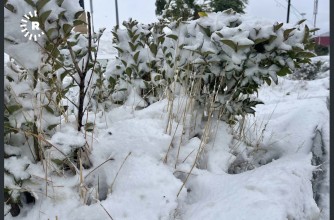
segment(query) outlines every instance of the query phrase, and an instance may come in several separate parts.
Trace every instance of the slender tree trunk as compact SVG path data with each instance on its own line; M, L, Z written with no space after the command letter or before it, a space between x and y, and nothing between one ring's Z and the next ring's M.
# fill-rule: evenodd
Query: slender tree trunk
M90 13L88 11L87 15L88 27L88 52L87 61L85 67L79 73L80 77L79 92L79 97L78 116L78 131L81 131L81 129L83 125L82 121L84 114L84 100L86 95L85 90L85 81L88 70L89 61L91 58L91 44L92 40L91 29Z
M36 159L36 161L40 161L41 159L41 155L39 141L37 137L38 135L38 131L37 124L38 116L36 115L36 111L34 111L33 131L32 131L35 136L33 136L33 142L34 148ZM38 70L35 70L33 74L33 88L36 89L38 81Z
M79 98L78 115L78 131L81 131L82 123L82 121L84 114L83 110L84 108L85 89L85 74L83 74L83 77L80 77L79 94Z

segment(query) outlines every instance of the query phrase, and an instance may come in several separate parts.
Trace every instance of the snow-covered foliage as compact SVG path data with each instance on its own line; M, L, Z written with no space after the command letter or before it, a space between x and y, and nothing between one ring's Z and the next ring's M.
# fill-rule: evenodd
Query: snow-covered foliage
M15 218L8 214L5 219L35 219L39 217L75 220L109 219L108 213L115 219L182 219L186 220L201 219L215 220L219 218L260 220L275 219L329 219L328 175L329 131L328 111L324 100L328 94L329 81L328 77L307 82L305 86L303 82L281 78L278 85L260 87L259 96L265 104L257 107L257 115L248 118L245 128L245 142L238 141L225 123L221 121L211 127L217 129L217 136L214 131L203 156L201 166L195 167L185 187L177 198L176 195L182 184L183 178L189 171L201 141L199 137L193 137L185 144L180 147L178 163L174 169L178 147L172 148L166 164L162 161L171 142L177 146L182 135L182 124L173 123L176 130L174 137L164 132L168 101L164 100L155 103L142 110L134 110L126 105L114 108L105 115L96 116L96 128L92 153L90 157L94 165L89 169L82 169L83 183L86 188L88 205L84 205L78 193L79 176L48 174L48 187L45 183L45 172L40 164L32 164L24 171L30 173L37 184L29 184L30 190L38 195L34 206L24 205L21 214ZM311 166L311 149L316 126L323 134L322 139L325 158L320 167ZM311 182L312 173L321 171L325 173L324 180L319 187L319 204L314 201ZM65 139L67 143L80 144L80 138L73 139L75 129L66 128L53 139L55 143ZM175 114L182 107L182 99L175 99L174 105ZM242 161L248 164L247 172L237 173L237 167L242 167ZM262 132L263 128L267 123L266 129ZM44 196L47 190L48 197ZM91 112L90 117L95 115Z
M329 70L329 61L324 59L324 60L315 59L311 59L311 62L309 63L301 64L301 66L294 71L290 76L291 79L300 80L312 80L328 76Z
M294 26L267 23L238 15L231 11L209 14L195 21L150 24L144 25L132 20L124 23L125 29L115 27L113 43L119 55L109 62L106 72L97 60L103 29L91 34L74 33L71 28L82 23L78 18L81 10L77 1L67 0L7 0L5 7L5 115L5 143L4 147L5 157L5 219L58 219L81 220L104 219L185 219L279 219L328 219L329 174L328 169L329 152L328 91L328 70L312 81L298 81L283 77L311 57L308 27L301 24ZM35 10L45 34L36 41L30 41L22 36L18 20L29 10ZM256 107L257 115L251 115L260 98L264 104ZM311 60L322 62L329 58L318 57Z
M113 33L115 46L119 53L115 60L109 64L106 74L111 75L117 80L116 87L118 91L113 97L116 101L125 101L129 92L129 83L144 98L149 102L154 99L151 94L162 94L158 92L152 92L157 85L168 85L174 81L180 83L189 92L194 84L199 84L200 89L193 91L192 97L205 106L209 105L208 100L210 95L214 95L214 106L208 106L221 112L222 119L230 123L236 123L236 115L244 115L255 112L253 107L262 102L251 96L265 83L278 82L278 76L283 76L290 73L302 63L307 63L314 54L308 50L312 48L312 43L309 42L309 28L301 22L292 27L285 26L281 24L274 24L264 21L257 21L248 17L243 17L230 10L222 12L209 14L197 20L184 22L177 21L170 24L158 23L151 25L144 25L132 20L123 23L126 29L120 29L116 27Z
M68 121L68 115L74 113L78 115L76 122L78 131L83 125L83 116L85 111L90 108L98 108L98 102L102 102L100 98L103 94L103 82L102 75L104 71L96 60L99 40L104 30L101 30L93 36L72 32L73 27L85 23L77 18L83 12L78 2L67 0L52 1L48 0L28 0L22 1L8 0L5 5L5 51L12 59L7 61L5 75L5 125L6 129L5 142L15 146L24 146L26 152L31 151L25 161L28 166L32 163L42 161L53 158L53 162L62 161L59 167L63 168L64 160L74 170L77 156L84 149L85 141L79 146L74 147L70 144L59 142L53 143L53 139L48 140L64 122ZM22 194L29 192L30 196L34 197L27 189L23 188L23 182L31 177L20 180L15 180L16 188L11 185L6 185L6 196L11 207L11 212L14 216L19 213ZM39 28L44 33L34 40L24 35L21 30L23 23L35 22L39 21ZM21 166L23 159L17 159L20 155L13 154L6 157L10 167ZM58 156L50 156L49 148L57 149ZM92 130L93 125L85 124L85 131ZM98 96L95 102L91 102L93 96ZM21 193L14 193L18 188Z

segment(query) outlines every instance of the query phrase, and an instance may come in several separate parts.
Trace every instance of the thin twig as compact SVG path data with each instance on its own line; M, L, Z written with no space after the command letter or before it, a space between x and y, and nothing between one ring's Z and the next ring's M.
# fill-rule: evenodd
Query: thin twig
M91 171L85 176L85 178L91 174L93 172L103 165L107 162L115 159L111 158L108 158L108 159L99 165Z
M117 172L115 177L110 187L110 191L111 193L114 184L119 173L123 166L125 162L131 154L131 153L130 151L122 163L118 171Z
M70 53L71 58L75 68L81 79L83 77L83 73L79 66L77 61L76 60L73 50L70 44L70 42L67 42L68 49Z
M104 207L100 202L100 205L108 215L109 216L111 220L113 220L112 216L110 215L108 211L104 208Z
M78 174L79 173L80 173L77 167L73 163L68 156L59 149L54 145L48 141L43 137L40 135L35 134L30 132L24 131L21 129L14 128L10 127L6 127L9 129L17 131L21 132L20 131L27 135L31 135L44 142L49 145L53 147L63 155L71 164Z

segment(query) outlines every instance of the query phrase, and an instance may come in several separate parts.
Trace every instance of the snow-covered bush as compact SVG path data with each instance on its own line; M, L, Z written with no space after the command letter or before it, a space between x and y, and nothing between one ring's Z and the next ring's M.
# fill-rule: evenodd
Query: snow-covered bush
M22 207L38 199L37 192L44 200L37 203L50 202L56 204L69 199L80 200L87 205L105 199L118 202L113 197L125 198L121 193L130 185L122 183L136 183L130 187L138 189L136 181L128 181L127 176L130 169L136 175L144 170L138 165L142 161L147 168L144 173L151 175L152 165L164 162L168 165L175 155L175 169L186 160L194 160L189 176L196 164L200 168L205 150L204 146L210 141L212 124L206 123L203 129L202 112L208 122L212 119L221 119L233 124L239 115L254 113L253 107L262 101L255 99L254 94L263 83L277 82L277 76L285 75L311 57L308 27L298 24L293 28L244 18L232 11L209 14L195 21L183 22L179 20L169 23L165 19L156 24L144 25L132 20L124 23L125 30L118 27L113 30L115 46L119 53L105 72L97 60L98 47L103 30L91 35L90 27L87 35L73 32L72 28L83 23L78 18L82 12L77 1L67 0L7 0L5 4L5 52L12 57L5 67L5 198L5 212L17 216ZM115 123L107 114L102 127L101 117L92 123L91 116L99 110L108 110L112 102L139 107L144 107L168 96L166 100L155 106L153 111L146 109L137 115L126 108L118 108L109 115L130 119L129 123L117 122L115 127L109 127L107 122ZM27 39L20 31L21 16L30 11L36 11L36 18L44 34L35 41ZM157 204L169 204L166 213L177 208L177 197L183 193L188 177L175 196L178 187L182 183L170 173L165 173L152 186L152 181L148 181L153 188L170 176L172 185L170 194L174 201L169 198ZM193 136L193 141L182 163L180 151ZM64 192L67 196L58 200L48 194L49 183L54 194ZM117 176L133 149L133 156L124 167L124 172L114 185ZM55 190L56 184L63 181L65 191ZM150 154L152 149L155 153L143 160L141 155ZM124 151L129 151L122 164L121 158ZM168 113L159 116L166 106ZM139 195L142 205L145 196ZM146 186L147 177L140 185ZM106 127L116 131L102 130ZM138 132L133 139L133 132ZM93 143L99 147L92 148ZM106 164L113 160L114 164ZM139 166L138 170L131 169Z
M13 215L17 215L20 210L19 206L23 205L22 194L29 191L22 186L30 178L29 171L26 170L29 164L40 162L52 164L59 169L65 169L70 168L76 172L79 165L80 156L86 145L85 139L81 140L80 145L68 145L65 149L58 146L64 144L59 141L53 142L56 137L51 138L60 128L59 124L71 121L79 133L84 125L85 131L92 131L94 125L85 123L83 119L84 113L89 109L97 109L101 99L95 98L103 96L103 70L97 61L97 56L99 41L104 30L102 28L98 33L90 34L76 33L72 31L73 27L86 23L78 19L83 12L77 1L65 0L26 0L22 1L8 0L5 4L5 51L11 58L5 69L5 140L7 151L11 152L16 147L20 147L21 154L8 154L5 160L7 181L6 188L7 205L11 206L10 211ZM38 22L40 31L38 35L25 35L21 30L25 23L29 24L28 20L32 22ZM62 157L49 157L50 149L55 150ZM69 119L72 113L77 115L75 120ZM93 97L96 101L92 101Z
M114 78L122 91L127 90L128 83L135 84L137 88L136 92L144 98L143 91L148 88L144 82L153 81L155 74L159 74L160 83L169 85L174 81L181 84L186 91L192 91L191 96L195 97L198 102L210 109L215 109L220 113L221 119L229 123L235 123L237 115L255 114L253 107L262 102L253 96L262 84L266 83L270 85L272 81L278 83L277 77L288 74L302 63L308 63L314 55L310 50L314 44L309 42L310 29L301 22L292 27L252 19L248 17L244 17L231 10L222 12L206 14L198 20L182 22L178 21L168 24L160 22L148 27L133 21L123 23L126 29L116 29L113 34L115 46L119 53L118 58L108 66L115 68L107 70ZM123 92L122 96L117 95L119 101L125 101L130 92ZM208 103L209 95L214 95L213 105ZM200 84L200 89L192 90L192 86ZM130 82L130 78L136 82Z
M296 80L313 80L318 78L319 76L319 74L321 74L329 70L329 63L321 60L312 61L310 63L306 63L301 65L300 67L296 69L290 77L291 79Z

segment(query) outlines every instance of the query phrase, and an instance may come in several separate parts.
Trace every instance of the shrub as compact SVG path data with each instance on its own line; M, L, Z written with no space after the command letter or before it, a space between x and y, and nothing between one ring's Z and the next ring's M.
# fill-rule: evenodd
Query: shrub
M245 18L231 10L222 12L206 14L198 20L182 22L180 20L168 24L161 22L146 26L132 20L123 23L126 29L120 29L116 27L113 33L115 46L119 53L115 61L110 64L107 73L115 79L121 90L126 92L121 96L117 96L119 101L125 101L129 92L127 88L130 83L137 88L137 93L144 98L143 93L150 91L149 83L157 83L170 85L174 79L184 87L186 91L191 91L191 85L199 83L201 87L192 94L200 104L209 108L214 108L221 114L221 119L229 123L235 123L238 115L255 114L254 107L262 102L252 96L264 82L270 85L272 81L277 84L277 77L289 74L302 63L308 63L314 55L310 50L315 46L309 40L311 30L306 25L301 25L303 21L299 22L294 28L285 28L283 23L272 24ZM209 106L208 96L215 95L214 106ZM160 82L155 82L156 77Z
M62 160L55 160L51 161L47 154L50 148L61 149L53 145L52 141L46 141L56 133L59 124L63 121L67 121L67 114L77 114L76 124L77 132L81 132L84 124L83 117L84 113L90 109L97 109L103 100L103 74L103 70L97 61L97 55L100 38L104 30L102 29L93 35L90 29L88 35L72 32L73 27L85 23L77 19L83 12L78 3L68 0L53 1L49 0L40 0L34 1L26 0L24 1L6 1L5 8L5 51L12 59L5 68L5 112L4 116L6 152L5 165L5 176L6 180L5 189L5 194L12 215L17 215L20 210L19 206L23 205L21 194L28 195L29 191L23 186L30 178L28 167L32 163L47 161L60 168L69 167L76 172L79 165L80 152L86 147L85 138L81 146L67 146L64 152L59 152ZM20 28L20 22L23 15L30 11L36 11L37 17L31 18L39 20L39 28L45 33L37 41L29 40L22 35ZM22 150L22 155L17 153L11 154L15 147L25 148L29 150ZM86 124L84 128L88 131L92 131L92 125ZM94 97L96 102L91 101Z
M291 79L296 80L314 80L318 78L320 74L321 74L329 70L329 64L326 62L320 60L316 61L313 61L313 59L310 63L306 63L301 65L300 67L296 69L290 77Z

